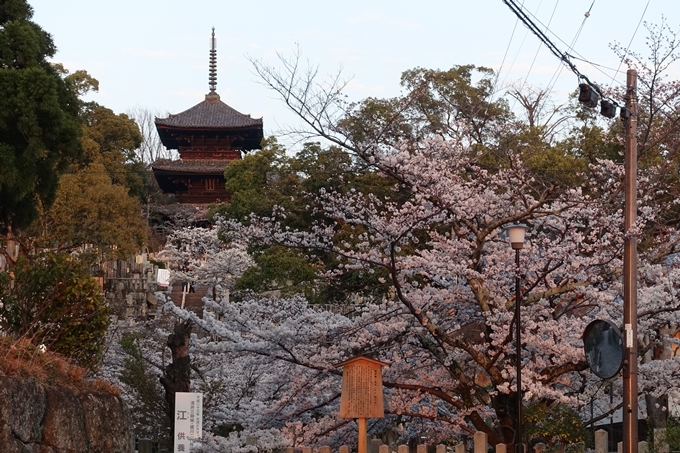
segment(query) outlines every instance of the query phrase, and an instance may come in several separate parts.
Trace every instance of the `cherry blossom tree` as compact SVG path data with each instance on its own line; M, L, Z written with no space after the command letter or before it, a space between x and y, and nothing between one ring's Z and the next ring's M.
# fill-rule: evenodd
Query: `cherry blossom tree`
M384 286L380 296L349 317L322 311L302 298L282 299L243 295L238 301L208 300L202 319L169 303L165 308L210 334L192 339L192 357L208 365L202 373L217 382L237 382L208 415L220 438L209 438L205 447L238 450L260 433L264 450L290 445L354 443L355 422L338 418L340 371L333 365L362 353L391 364L383 371L387 417L370 422L371 433L410 439L427 432L434 441L462 438L476 431L486 432L491 445L519 442L514 430L516 398L528 407L572 406L588 421L588 404L602 384L587 368L581 336L588 323L599 318L622 324L623 175L620 129L616 124L578 128L574 137L539 134L515 118L494 98L487 80L469 90L470 67L459 67L447 74L415 69L404 76L409 91L403 98L380 102L372 100L352 107L340 103L337 89L322 84L317 96L304 96L313 84L314 71L292 82L260 65L261 74L308 123L313 132L346 149L392 192L376 193L361 185L343 190L321 187L310 206L310 224L303 228L290 227L285 206L276 206L270 215L250 216L247 223L225 220L216 236L256 248L285 247L310 257L319 252L336 257L331 265L319 269L327 280L341 279L349 273ZM638 342L645 358L639 368L640 392L659 398L680 378L680 361L672 355L653 352L672 343L680 320L678 240L676 191L674 121L660 121L666 132L655 134L655 121L648 121L649 136L657 138L639 170L638 221L633 233L639 240ZM519 222L529 228L518 270L504 229ZM520 275L522 343L519 356L514 347L515 276ZM515 383L515 366L520 359L523 372L522 390ZM666 84L663 92L670 96L674 84ZM296 64L285 66L296 77ZM307 98L314 108L303 108Z
M171 276L175 280L190 281L213 286L218 284L227 289L232 289L236 279L241 276L246 269L253 265L253 260L246 251L244 243L234 242L227 243L219 237L220 228L185 227L172 232L167 240L165 248L157 255L158 259L167 263L173 271Z
M493 174L478 165L475 153L453 141L432 136L415 149L410 143L393 149L374 148L364 157L395 180L395 191L409 191L405 201L396 202L357 191L320 193L319 202L333 221L317 223L310 231L292 231L280 227L285 212L280 210L267 218L253 219L248 227L229 222L224 232L262 244L274 244L301 249L324 249L337 254L340 266L329 274L330 279L347 271L386 272L383 283L393 289L394 298L368 307L358 318L337 320L332 314L315 312L311 307L292 308L282 303L216 304L216 316L206 312L196 324L220 340L206 342L211 350L253 354L271 359L287 369L272 372L285 380L280 394L250 427L281 429L297 445L323 437L345 441L352 423L337 419L339 379L332 365L356 354L368 354L392 364L385 372L389 417L372 428L379 432L389 426L403 426L401 436L410 437L429 430L446 439L477 430L487 432L491 444L513 442L516 355L512 333L515 267L503 228L520 221L529 227L528 242L521 255L524 404L569 404L577 407L585 405L583 390L596 381L587 370L581 338L584 327L596 317L621 322L621 250L622 246L621 167L607 160L592 166L578 188L559 190L537 184L518 157L509 161L507 167ZM645 235L647 247L641 254L639 311L641 339L653 337L661 325L677 324L678 304L674 294L680 278L674 256L666 250L667 236L647 237L646 225L666 207L657 205L660 188L654 184L654 168L649 167L641 180L639 235ZM680 373L676 359L654 361L641 366L641 388L661 391Z

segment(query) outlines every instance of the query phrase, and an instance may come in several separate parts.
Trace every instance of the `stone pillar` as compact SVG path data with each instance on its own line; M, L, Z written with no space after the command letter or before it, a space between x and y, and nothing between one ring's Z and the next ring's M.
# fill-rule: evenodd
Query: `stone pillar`
M384 444L379 446L379 453L389 453L389 446Z
M436 453L446 453L446 446L441 444L440 444L436 446Z
M623 442L618 442L617 447L617 453L623 453Z
M460 443L455 446L455 453L466 453L465 445L462 443Z
M608 453L608 433L604 430L600 429L600 430L595 431L595 453Z
M507 453L507 445L504 443L500 443L496 445L495 453Z
M398 453L409 453L409 449L407 445L402 445L398 446Z
M537 453L545 453L546 451L546 445L543 443L537 443L534 447L534 452Z
M417 445L416 452L417 453L427 453L427 446L425 445L419 444L421 445Z
M477 431L474 435L474 453L487 453L487 446L488 442L487 438L487 434L483 432Z
M642 441L638 442L638 453L648 453L648 445L646 441Z
M371 453L379 453L379 449L383 442L379 439L374 439L376 438L372 439L371 439L368 445L368 452Z

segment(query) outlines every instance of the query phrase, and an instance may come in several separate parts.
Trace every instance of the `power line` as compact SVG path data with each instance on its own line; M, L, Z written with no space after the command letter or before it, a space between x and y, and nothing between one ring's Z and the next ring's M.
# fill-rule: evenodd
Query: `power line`
M628 53L628 50L632 44L634 38L641 24L646 13L648 7L650 3L650 0L648 0L644 10L642 14L635 30L628 45L625 50L624 54L621 59L615 73L611 78L613 83L618 73L623 62ZM611 83L609 85L611 88Z
M568 51L570 52L574 51L574 47L583 29L587 19L590 17L592 9L595 3L595 0L593 0L590 7L586 13L584 14L584 18L570 45L568 47ZM553 75L548 85L547 91L551 91L559 76L561 72L564 67L560 65Z
M500 66L496 75L496 79L494 83L494 87L493 91L495 92L496 90L497 84L501 73L511 45L519 20L517 18L516 21L505 51L505 53ZM511 67L512 69L512 64Z
M568 54L562 52L546 35L527 15L522 8L518 7L513 0L502 0L524 24L533 33L542 41L544 45L576 75L587 83L587 86L591 87L602 99L612 99L604 94L602 91L597 85L590 81L588 77L581 73L571 61ZM619 105L616 101L612 100L612 103L618 107ZM546 30L549 31L549 30L546 26Z
M522 85L523 86L525 85L530 75L536 60L539 54L540 50L540 43L539 46L536 52L531 64L528 72ZM558 5L559 5L559 0L556 2L546 28L548 28L550 25L553 19L556 10Z
M500 86L505 86L506 81L509 76L512 69L522 49L528 35L529 31L527 30L518 49L508 70ZM516 27L519 21L519 18L517 18L516 21L511 38L511 41L514 35ZM525 5L524 4L524 0L522 0L521 6ZM509 42L508 49L510 45ZM540 8L540 3L539 6Z

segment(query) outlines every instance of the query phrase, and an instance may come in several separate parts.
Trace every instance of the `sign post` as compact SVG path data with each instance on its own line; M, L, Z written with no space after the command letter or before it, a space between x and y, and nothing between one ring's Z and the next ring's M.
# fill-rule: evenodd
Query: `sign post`
M174 453L190 453L191 441L202 437L202 407L203 397L202 393L177 392L175 395L175 422Z
M343 367L342 387L340 409L340 418L356 418L358 423L358 453L367 453L367 431L366 418L384 418L384 408L382 386L382 367L390 364L362 356L358 356L335 365L335 367Z

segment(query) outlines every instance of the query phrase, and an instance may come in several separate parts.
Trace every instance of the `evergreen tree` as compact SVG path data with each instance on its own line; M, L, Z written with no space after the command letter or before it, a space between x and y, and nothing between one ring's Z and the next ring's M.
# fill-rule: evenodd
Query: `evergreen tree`
M47 61L57 50L50 35L31 20L33 9L23 0L5 0L0 3L0 201L0 230L5 230L9 227L21 228L26 226L36 217L38 202L48 206L53 201L60 173L64 171L70 161L80 155L78 108L77 94L72 84L61 76L58 70Z

